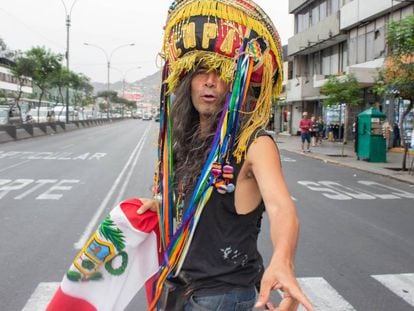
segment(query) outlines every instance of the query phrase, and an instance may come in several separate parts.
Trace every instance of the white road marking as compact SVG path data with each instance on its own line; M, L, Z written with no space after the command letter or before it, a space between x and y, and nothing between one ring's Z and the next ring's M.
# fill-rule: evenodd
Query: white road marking
M0 172L2 172L12 168L16 167L25 163L29 162L29 160L25 160L27 161L23 161L9 166L1 169Z
M297 278L302 289L314 306L315 311L356 311L356 309L337 292L324 278L318 277ZM394 293L403 299L412 306L414 306L414 273L409 274L399 274L375 275L371 276L378 281ZM37 311L44 310L58 288L60 283L58 282L41 282L37 287L30 297L22 311ZM303 311L305 310L302 306L298 310Z
M377 275L372 275L372 277L378 281L394 293L405 301L412 306L414 306L414 273L410 274L399 274Z
M144 142L143 142L140 147L136 154L135 159L127 175L116 199L115 202L119 202L124 198L124 194L127 186L130 180L134 169L137 163L144 146L145 145Z
M376 182L370 181L358 181L358 183L369 186L375 188L381 189L392 190L392 194L405 198L414 198L414 193L411 193L400 189L385 185Z
M102 202L89 223L86 228L84 232L78 241L74 245L75 249L81 249L89 238L93 230L94 230L101 215L107 206L111 198L114 194L117 188L130 164L134 158L137 152L141 147L144 143L149 132L150 127L147 128L139 141L137 145L132 152L127 162L124 166L108 193Z
M330 199L335 200L350 200L353 198L344 194L334 190L326 187L321 187L320 183L309 181L298 181L298 183L306 187L311 190L315 191L322 192L322 195Z
M39 283L36 289L31 296L22 310L23 311L36 311L45 310L49 302L58 288L60 283L56 282L43 282Z
M334 181L298 181L298 184L302 185L315 192L319 192L326 197L333 200L349 200L353 199L364 200L371 200L380 199L387 200L396 199L398 200L404 198L410 199L414 198L414 193L406 191L389 186L383 185L376 182L363 180L357 181L360 184L376 189L375 193L372 191L355 187L346 186ZM377 193L379 188L380 193ZM383 193L385 192L391 192L389 193Z
M15 197L14 199L18 200L22 199L28 195L34 192L38 189L42 187L43 185L53 183L55 183L59 180L53 179L41 179L43 180L38 180L35 182L37 185L33 187L21 194Z
M365 200L371 200L376 199L376 197L352 188L344 186L336 182L330 181L317 181L321 184L334 190L344 193L344 194L356 199Z
M54 185L45 192L40 195L35 199L38 200L58 200L62 198L63 194L59 193L55 193L53 192L60 191L70 191L72 188L72 186L68 186L64 184L76 184L80 182L80 180L61 180L55 185Z
M298 278L298 281L302 289L312 303L316 311L355 311L356 309L343 298L325 279L318 277L310 277L308 278ZM306 309L302 306L297 310L303 311Z

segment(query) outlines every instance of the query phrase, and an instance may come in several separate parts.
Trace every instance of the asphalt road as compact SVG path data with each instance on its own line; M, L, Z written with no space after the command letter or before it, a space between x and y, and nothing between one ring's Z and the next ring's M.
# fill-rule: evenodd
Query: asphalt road
M77 252L101 220L117 202L125 198L148 196L155 165L157 123L153 121L131 120L98 127L0 145L0 274L0 309L5 311L24 310L40 310L50 298ZM379 311L386 310L403 311L414 310L414 187L387 178L329 164L295 154L282 151L282 162L284 173L301 220L301 233L296 262L296 271L302 286L319 311ZM264 258L268 262L272 249L267 221L265 217L259 245ZM142 290L126 310L145 310L146 304Z

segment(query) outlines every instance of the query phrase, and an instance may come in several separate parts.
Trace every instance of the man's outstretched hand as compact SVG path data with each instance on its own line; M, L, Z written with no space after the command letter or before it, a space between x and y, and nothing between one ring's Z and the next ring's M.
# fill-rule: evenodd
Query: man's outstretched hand
M284 311L296 311L299 305L303 305L307 311L314 311L314 309L308 298L304 295L294 275L293 269L288 265L277 263L270 265L266 270L262 278L259 296L255 308L263 308L267 307L269 310ZM277 306L269 302L270 294L272 290L279 290L283 292L283 297L279 305Z

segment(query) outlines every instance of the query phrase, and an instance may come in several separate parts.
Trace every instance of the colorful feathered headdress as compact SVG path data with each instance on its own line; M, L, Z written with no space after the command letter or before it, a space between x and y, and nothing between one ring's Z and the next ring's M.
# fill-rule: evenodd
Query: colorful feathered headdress
M280 94L282 83L282 50L279 36L271 20L261 8L251 0L177 0L170 7L165 29L163 50L162 54L168 67L167 75L165 81L168 87L168 92L173 92L184 74L196 68L199 63L211 70L217 70L223 80L230 84L234 82L240 50L243 45L247 45L244 51L252 55L254 62L249 84L258 95L255 111L251 112L250 119L245 128L240 131L238 147L235 152L239 160L249 136L256 128L264 126L269 120L273 96Z

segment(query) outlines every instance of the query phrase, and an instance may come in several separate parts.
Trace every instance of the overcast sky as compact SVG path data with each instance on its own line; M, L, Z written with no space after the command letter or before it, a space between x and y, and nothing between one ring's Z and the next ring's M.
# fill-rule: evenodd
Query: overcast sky
M107 81L106 57L103 51L97 48L83 45L84 41L99 46L109 54L122 44L135 43L134 47L125 47L118 49L112 54L111 63L111 83L124 79L129 82L143 78L157 71L156 55L160 51L163 33L162 29L171 0L76 0L71 16L70 41L70 69L76 72L84 73L94 81L103 82ZM66 50L66 38L65 11L62 0L0 0L0 36L10 49L26 51L34 46L45 46L54 52L63 54ZM287 39L293 35L293 18L288 13L288 0L255 0L272 19L278 30L283 44L287 44ZM63 0L69 10L75 0Z

